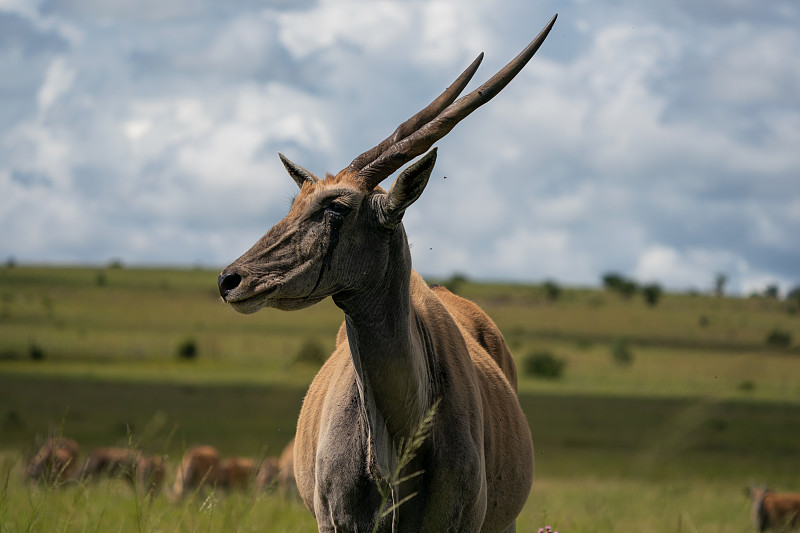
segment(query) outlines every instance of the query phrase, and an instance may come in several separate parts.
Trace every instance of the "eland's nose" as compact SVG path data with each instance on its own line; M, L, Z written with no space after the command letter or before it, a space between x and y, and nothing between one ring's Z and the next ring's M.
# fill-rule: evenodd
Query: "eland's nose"
M242 279L238 273L233 272L227 274L223 273L218 276L218 283L220 295L223 299L233 290L238 287Z

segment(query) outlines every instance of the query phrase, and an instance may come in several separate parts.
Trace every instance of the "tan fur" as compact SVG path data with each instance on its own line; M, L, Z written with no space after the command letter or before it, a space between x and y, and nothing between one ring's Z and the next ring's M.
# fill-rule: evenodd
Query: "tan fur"
M179 498L183 496L189 491L195 491L204 487L214 486L218 482L220 475L220 455L217 449L211 446L205 445L190 448L185 452L178 469L172 492L173 498Z
M220 462L219 469L219 473L218 486L232 490L242 490L251 488L256 472L256 463L254 459L246 457L228 457Z
M467 299L454 294L442 285L435 285L430 287L447 308L462 330L462 334L468 335L475 339L488 354L492 357L516 392L517 388L517 375L515 363L500 331L488 315L475 303Z
M139 456L136 461L136 485L139 491L156 493L160 491L163 484L166 470L165 463L165 457L161 456L154 455L150 456Z
M128 448L114 447L104 447L95 449L90 453L84 465L81 475L82 479L98 479L102 477L118 477L132 481L138 455L134 450Z
M785 532L800 531L800 493L776 493L764 487L749 487L748 493L753 503L752 512L752 518L758 532L772 531Z
M443 289L431 290L415 271L411 278L411 297L414 311L429 319L425 324L436 332L430 332L439 342L437 353L445 358L453 381L459 384L450 397L444 397L436 417L446 433L447 420L472 415L463 411L464 406L475 406L482 411L483 451L487 495L486 514L481 531L502 531L525 503L533 476L533 457L530 433L516 397L516 379L511 383L507 376L515 377L514 365L500 333L489 318L474 304ZM297 438L303 444L295 449L295 469L299 491L309 509L314 509L316 455L319 448L319 437L337 405L349 402L351 392L348 387L354 378L345 329L343 325L337 337L337 347L314 380L306 396L298 423ZM500 355L491 355L476 338L491 346L501 346ZM432 441L445 440L435 432ZM505 362L506 372L497 364L498 360Z
M61 483L75 477L78 467L79 447L76 441L65 437L49 437L43 444L35 455L30 460L27 467L27 475L30 479L54 483Z

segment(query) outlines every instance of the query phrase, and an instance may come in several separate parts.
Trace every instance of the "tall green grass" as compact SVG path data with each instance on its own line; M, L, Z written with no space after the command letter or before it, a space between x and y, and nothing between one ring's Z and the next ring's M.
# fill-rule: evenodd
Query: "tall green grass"
M78 483L56 488L27 484L20 477L14 458L6 456L0 468L0 529L11 532L81 532L92 531L138 532L161 531L196 532L258 532L296 533L316 531L316 522L298 499L277 493L213 491L206 495L173 503L162 493L150 500L119 480L103 480L98 483ZM567 533L693 532L716 533L745 533L753 530L749 523L749 506L743 492L744 485L712 479L669 480L659 482L586 476L566 479L537 477L530 499L517 520L517 531L534 533L545 524Z
M174 504L163 493L151 498L146 494L134 491L124 481L105 479L95 483L83 482L57 487L42 486L24 482L19 476L16 467L9 468L7 461L0 470L0 474L6 483L0 486L0 530L11 532L140 532L163 531L190 532L294 532L317 531L313 518L298 499L279 494L250 491L229 493L214 490L206 496L186 499Z

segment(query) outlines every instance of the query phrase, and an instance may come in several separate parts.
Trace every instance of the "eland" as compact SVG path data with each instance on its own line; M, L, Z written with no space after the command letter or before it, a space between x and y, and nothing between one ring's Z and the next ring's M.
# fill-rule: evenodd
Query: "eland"
M345 314L334 351L310 385L299 416L294 447L294 471L300 495L316 519L320 532L353 531L507 532L516 530L516 519L528 498L534 471L532 436L516 394L516 372L513 359L495 323L476 305L440 287L429 287L412 268L410 252L402 221L405 210L421 196L433 169L437 151L431 146L470 113L499 93L535 54L556 21L554 16L536 38L512 61L476 90L456 100L480 65L482 54L433 102L397 128L393 134L373 148L359 155L341 172L321 178L279 154L283 164L300 189L287 215L217 277L221 298L240 313L253 313L265 307L296 311L330 297ZM418 433L425 421L429 422L411 458L403 464L398 450ZM423 157L406 168L386 191L378 185L397 170L424 153Z

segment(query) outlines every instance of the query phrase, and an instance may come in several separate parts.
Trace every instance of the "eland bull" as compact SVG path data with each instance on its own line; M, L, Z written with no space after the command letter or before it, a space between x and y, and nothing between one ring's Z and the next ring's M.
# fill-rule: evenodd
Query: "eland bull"
M516 373L512 357L497 327L479 307L442 289L429 287L411 267L410 251L402 221L406 209L419 198L427 184L436 160L435 142L447 134L461 120L499 93L535 54L555 22L555 16L539 35L512 61L476 90L456 100L480 64L482 54L432 103L397 128L387 139L355 158L343 171L322 179L279 154L286 169L300 189L287 215L217 277L221 298L240 313L252 313L266 306L290 311L305 308L330 296L345 316L334 351L310 385L299 416L293 454L294 470L300 495L316 519L320 531L426 531L493 532L514 531L516 519L528 496L533 479L534 461L531 433L516 396ZM401 467L397 449L415 435L431 412L433 417L412 459ZM405 164L426 153L424 157L405 168L387 192L378 185Z

